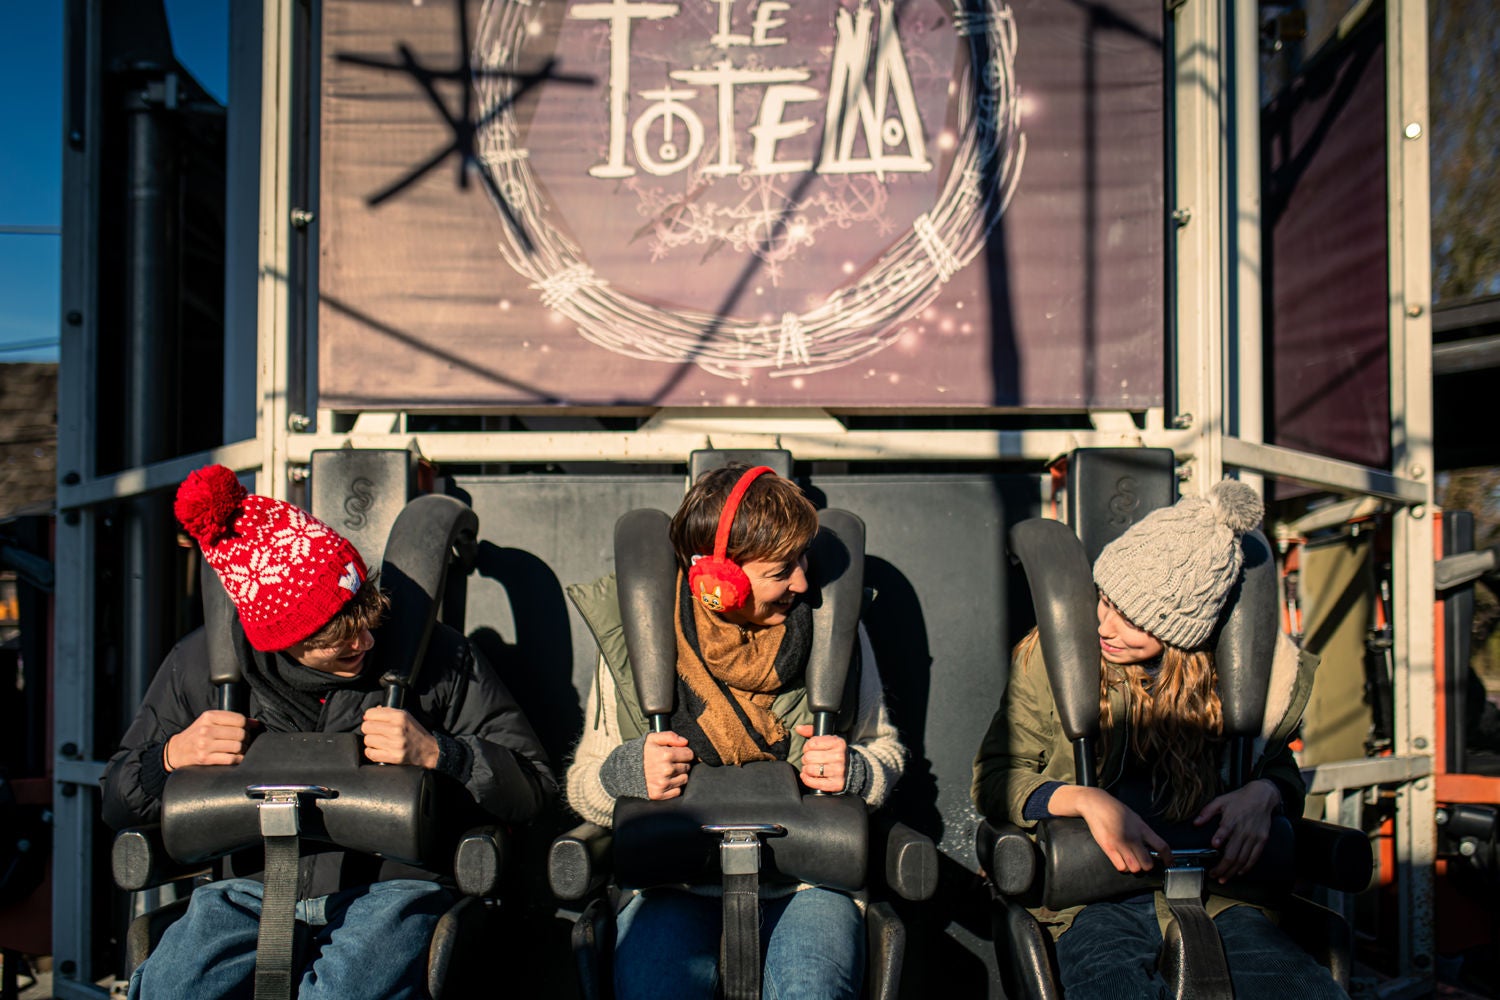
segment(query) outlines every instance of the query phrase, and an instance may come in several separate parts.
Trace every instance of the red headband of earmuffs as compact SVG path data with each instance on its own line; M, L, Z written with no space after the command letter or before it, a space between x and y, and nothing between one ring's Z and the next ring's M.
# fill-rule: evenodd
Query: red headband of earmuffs
M751 591L750 581L741 567L727 556L728 541L735 513L750 485L760 475L775 472L769 466L757 466L746 471L735 484L724 504L716 533L713 555L699 557L689 569L689 581L691 592L707 609L716 612L732 611L744 606L748 601Z

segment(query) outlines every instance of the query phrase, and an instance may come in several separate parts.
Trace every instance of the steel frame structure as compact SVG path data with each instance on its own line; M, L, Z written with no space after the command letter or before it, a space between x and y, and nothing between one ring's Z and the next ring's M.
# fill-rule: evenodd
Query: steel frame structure
M98 781L109 747L94 746L94 565L97 516L105 503L172 488L192 469L211 460L257 476L258 491L283 497L314 449L345 446L413 448L437 462L680 462L695 447L782 447L813 461L1043 461L1079 446L1133 444L1171 447L1179 457L1185 491L1204 489L1230 469L1245 478L1284 477L1343 494L1382 500L1394 511L1397 727L1395 751L1402 768L1369 773L1370 761L1322 766L1313 785L1336 791L1328 807L1342 817L1355 790L1376 785L1395 788L1399 799L1397 846L1402 896L1399 995L1432 980L1431 900L1435 837L1431 756L1434 738L1431 341L1425 0L1387 5L1392 468L1369 468L1263 442L1261 335L1258 49L1257 5L1215 0L1169 2L1172 45L1169 80L1175 132L1169 138L1175 183L1168 202L1174 223L1171 407L1148 410L1141 428L1131 414L1094 412L1091 430L851 431L824 410L661 410L638 431L411 433L404 413L361 412L348 433L333 433L334 414L322 410L312 419L292 411L294 353L312 347L294 342L293 241L314 238L294 225L293 192L306 182L294 144L296 75L317 70L300 56L315 39L317 7L295 0L231 0L231 53L236 93L260 93L257 178L231 170L229 231L257 231L255 253L228 253L229 325L226 353L226 433L247 436L218 448L104 476L94 469L97 350L98 161L101 0L68 0L68 50L83 55L87 72L70 74L67 106L86 109L64 144L62 335L59 416L55 726L54 983L58 998L101 996L90 936ZM254 342L254 384L241 374ZM254 266L254 309L245 303Z

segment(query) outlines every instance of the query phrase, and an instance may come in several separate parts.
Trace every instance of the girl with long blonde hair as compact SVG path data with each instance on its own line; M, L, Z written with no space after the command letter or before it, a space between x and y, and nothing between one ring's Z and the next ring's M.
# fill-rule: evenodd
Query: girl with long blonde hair
M1289 744L1306 700L1315 660L1278 635L1264 726L1248 781L1237 788L1226 787L1224 724L1213 653L1207 648L1244 564L1240 536L1261 522L1263 503L1249 486L1226 480L1209 491L1148 515L1103 549L1092 570L1098 588L1099 700L1098 784L1078 785L1071 745L1061 727L1036 630L1017 645L1005 694L976 759L973 798L988 820L1031 828L1044 817L1080 817L1109 861L1121 872L1144 872L1171 858L1171 845L1213 847L1221 857L1207 875L1219 884L1252 871L1262 859L1276 817L1301 815L1305 789ZM1156 968L1163 923L1155 894L1147 892L1061 911L1032 911L1054 937L1062 989L1068 1000L1166 995L1166 982ZM1213 894L1206 905L1220 932L1236 997L1280 997L1290 985L1308 997L1344 997L1334 979L1257 908Z

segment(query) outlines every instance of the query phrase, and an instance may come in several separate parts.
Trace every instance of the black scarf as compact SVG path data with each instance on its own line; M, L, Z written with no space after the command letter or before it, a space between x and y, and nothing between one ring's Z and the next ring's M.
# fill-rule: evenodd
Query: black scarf
M347 678L306 667L291 659L285 652L269 653L251 650L251 654L242 665L246 682L256 698L258 720L271 732L317 732L324 702L337 689L373 690L380 672L373 664L374 649L368 652L358 675Z

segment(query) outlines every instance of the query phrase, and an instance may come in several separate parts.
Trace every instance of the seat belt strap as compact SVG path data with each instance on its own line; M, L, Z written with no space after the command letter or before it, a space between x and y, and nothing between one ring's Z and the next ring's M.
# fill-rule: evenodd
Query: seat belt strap
M299 889L300 835L300 803L303 795L327 799L332 791L321 785L252 785L245 788L248 796L261 799L258 810L265 860L262 902L258 931L253 1000L290 1000L295 994L294 975L301 969L295 955L295 910Z
M1165 929L1159 970L1172 988L1173 1000L1233 1000L1234 994L1222 942L1217 927L1205 908L1202 897L1203 872L1201 868L1168 869L1163 890L1172 918Z
M725 1000L759 1000L761 993L760 916L757 872L740 875L725 875L723 881L723 924L720 958L720 975Z
M264 887L258 932L254 982L254 1000L290 1000L294 994L292 976L294 964L295 910L298 893L299 861L299 836L294 835L266 837L264 841L265 864ZM262 812L272 805L262 804Z
M721 989L724 1000L760 1000L762 985L762 965L760 939L759 879L761 851L761 836L784 833L784 828L774 824L717 825L705 824L703 831L721 834L720 863L723 878L722 929L719 966Z

